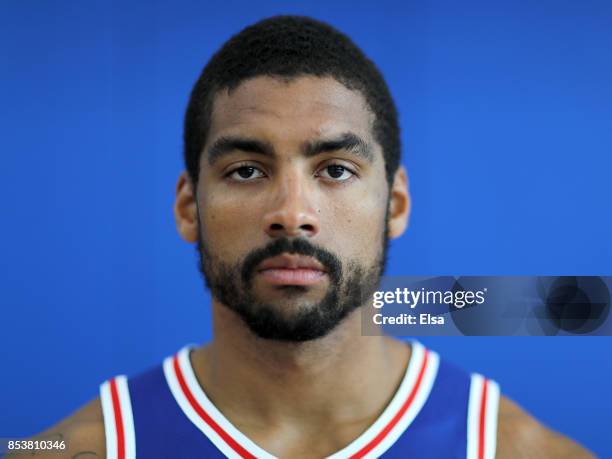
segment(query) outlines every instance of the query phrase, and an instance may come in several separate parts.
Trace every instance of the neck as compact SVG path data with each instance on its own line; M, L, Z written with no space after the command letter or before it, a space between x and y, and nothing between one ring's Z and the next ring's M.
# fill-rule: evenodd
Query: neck
M327 336L307 342L292 343L261 339L252 334L237 315L222 305L213 303L213 315L214 339L210 344L195 351L191 358L196 376L209 397L228 418L240 419L240 423L251 425L285 425L293 421L303 426L339 425L360 420L373 420L380 414L394 394L404 374L409 356L409 346L384 336L361 336L361 320L359 310L355 311Z

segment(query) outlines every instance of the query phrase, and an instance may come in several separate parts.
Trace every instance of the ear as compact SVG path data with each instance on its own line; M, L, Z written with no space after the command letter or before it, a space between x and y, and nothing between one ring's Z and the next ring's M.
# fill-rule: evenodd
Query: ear
M408 188L408 180L406 170L401 164L395 174L393 183L390 190L389 211L389 238L394 239L402 235L405 231L407 227L411 208L411 200Z
M191 180L185 170L179 177L176 188L176 194L174 208L174 212L175 220L178 232L183 239L188 242L193 243L197 242L198 238L198 214L194 188Z

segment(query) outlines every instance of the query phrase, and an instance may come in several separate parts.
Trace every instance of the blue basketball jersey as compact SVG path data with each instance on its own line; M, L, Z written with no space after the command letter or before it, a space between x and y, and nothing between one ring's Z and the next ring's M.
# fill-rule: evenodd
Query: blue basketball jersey
M491 459L495 457L498 406L500 393L496 383L477 374L469 374L440 359L437 354L415 341L412 345L412 354L401 384L391 401L377 420L353 442L328 457L328 459L387 458L415 458L419 459L448 458ZM102 383L100 391L105 427L107 459L132 459L136 457L147 459L254 458L270 459L275 457L257 445L236 428L213 404L197 381L190 359L191 346L186 346L175 355L165 359L163 364L132 378L118 376Z

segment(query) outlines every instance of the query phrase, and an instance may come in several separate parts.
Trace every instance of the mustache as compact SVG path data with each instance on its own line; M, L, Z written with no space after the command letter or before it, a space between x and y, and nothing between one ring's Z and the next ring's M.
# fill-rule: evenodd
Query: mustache
M339 283L342 277L342 264L339 258L332 253L302 238L291 239L283 237L268 243L265 247L257 249L251 252L246 256L242 266L241 275L243 282L250 283L255 271L256 266L265 260L286 253L299 255L313 257L327 269L330 279L336 283Z

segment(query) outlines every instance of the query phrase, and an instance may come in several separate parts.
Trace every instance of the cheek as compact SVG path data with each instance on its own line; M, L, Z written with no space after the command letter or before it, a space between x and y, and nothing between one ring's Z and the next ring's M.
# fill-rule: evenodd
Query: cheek
M218 194L205 199L200 202L200 216L202 224L202 236L214 253L222 253L234 259L252 249L258 226L257 206L247 205L236 199L229 199ZM236 257L231 256L236 253Z
M375 193L370 191L351 195L345 199L337 199L327 208L328 217L326 222L330 229L330 239L331 247L336 247L338 252L350 258L365 260L370 260L378 255L384 233L384 223L386 200L386 196Z

